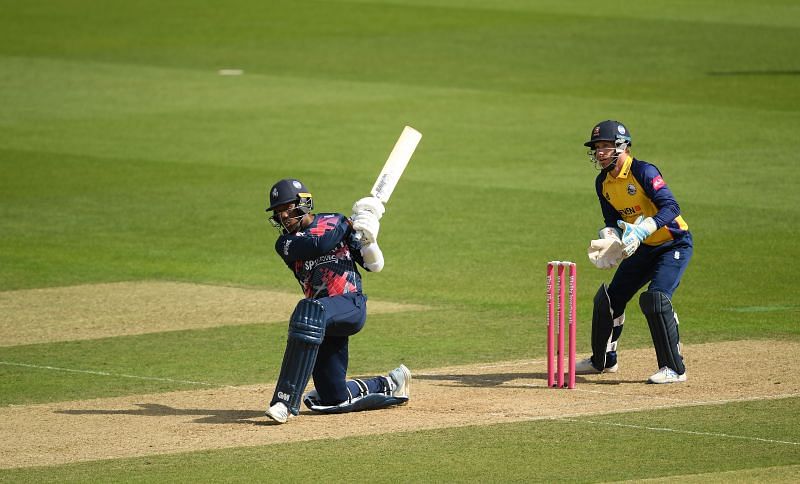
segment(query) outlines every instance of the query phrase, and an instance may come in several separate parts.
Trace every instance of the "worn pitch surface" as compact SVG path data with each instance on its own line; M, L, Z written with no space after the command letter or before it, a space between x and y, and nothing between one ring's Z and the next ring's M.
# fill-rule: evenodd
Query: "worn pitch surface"
M649 385L643 382L655 369L653 350L622 350L619 373L578 377L577 389L569 391L545 387L545 361L531 360L431 369L412 368L414 375L411 401L407 406L376 411L337 415L317 415L304 411L284 425L275 425L262 414L273 390L271 385L255 385L20 406L0 408L0 463L5 468L63 464L72 462L140 456L374 434L580 416L661 408L718 404L727 402L800 396L800 378L792 369L793 357L800 349L800 343L783 341L744 341L685 346L689 381L683 384ZM735 355L750 354L746 362Z

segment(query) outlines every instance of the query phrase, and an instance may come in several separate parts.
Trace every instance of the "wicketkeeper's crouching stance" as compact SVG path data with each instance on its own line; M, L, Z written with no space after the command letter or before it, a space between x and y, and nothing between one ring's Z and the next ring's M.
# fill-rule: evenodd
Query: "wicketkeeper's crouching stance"
M290 318L287 344L277 385L266 415L278 423L285 423L290 416L299 414L301 398L310 410L325 413L340 413L383 408L408 403L411 380L411 372L403 365L383 376L364 379L346 379L349 337L360 331L366 320L366 297L362 292L362 280L356 264L371 272L378 272L384 267L383 255L377 243L379 220L384 210L383 204L372 196L355 202L351 219L339 213L312 213L313 197L299 180L285 179L276 183L270 191L268 212L273 212L270 221L281 233L274 247L300 283L306 298L299 302ZM312 375L315 388L303 397L303 391Z
M607 120L596 125L585 145L590 148L590 158L601 172L596 179L596 188L606 227L600 231L600 239L590 241L589 258L598 268L605 269L619 265L609 286L602 284L594 299L591 340L593 355L576 363L576 374L587 374L618 371L617 343L623 329L626 305L646 283L650 285L639 297L639 305L648 322L656 354L658 371L647 379L651 383L684 382L686 378L678 328L678 318L670 302L693 253L692 236L680 212L679 206L658 169L653 165L630 156L631 137L626 127L617 121Z

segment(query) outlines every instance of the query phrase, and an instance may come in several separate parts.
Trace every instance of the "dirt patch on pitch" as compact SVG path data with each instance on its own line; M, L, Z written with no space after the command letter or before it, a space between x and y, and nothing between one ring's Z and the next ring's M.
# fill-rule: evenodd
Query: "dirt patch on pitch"
M260 289L193 284L176 282L126 282L0 292L0 346L6 346L99 338L262 322L276 322L285 323L301 296L297 293L280 292ZM420 306L372 300L368 302L370 314L426 309Z
M672 385L648 385L643 382L654 370L653 349L622 351L619 373L578 378L578 388L572 391L550 389L545 386L545 366L542 360L533 360L426 370L414 369L411 403L405 407L341 415L315 415L305 411L285 425L273 425L262 413L273 389L271 385L245 386L0 408L0 468L65 464L70 462L119 458L353 436L599 414L674 407L718 404L736 401L800 396L800 375L795 370L794 356L800 349L800 343L783 341L747 341L685 346L689 381Z

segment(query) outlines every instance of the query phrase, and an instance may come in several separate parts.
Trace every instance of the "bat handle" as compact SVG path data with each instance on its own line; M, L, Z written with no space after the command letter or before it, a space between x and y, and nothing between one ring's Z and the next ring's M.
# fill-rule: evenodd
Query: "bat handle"
M363 236L362 232L356 231L353 237L356 242L360 242L362 240Z

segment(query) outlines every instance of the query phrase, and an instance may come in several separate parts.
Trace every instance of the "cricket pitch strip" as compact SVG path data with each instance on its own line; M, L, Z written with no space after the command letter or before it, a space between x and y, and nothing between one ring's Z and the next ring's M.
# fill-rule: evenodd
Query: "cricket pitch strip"
M742 341L684 346L688 382L668 385L650 385L643 383L655 369L653 349L621 350L619 373L578 377L576 390L548 389L544 359L431 369L413 368L413 362L407 362L414 374L410 404L406 406L374 411L337 415L316 415L304 410L285 425L275 425L262 414L272 393L272 385L254 385L19 406L0 408L0 468L16 468L237 447L282 444L289 442L543 419L564 418L651 409L720 404L731 402L800 396L800 375L793 367L800 343L781 341ZM736 355L749 354L746 361Z

